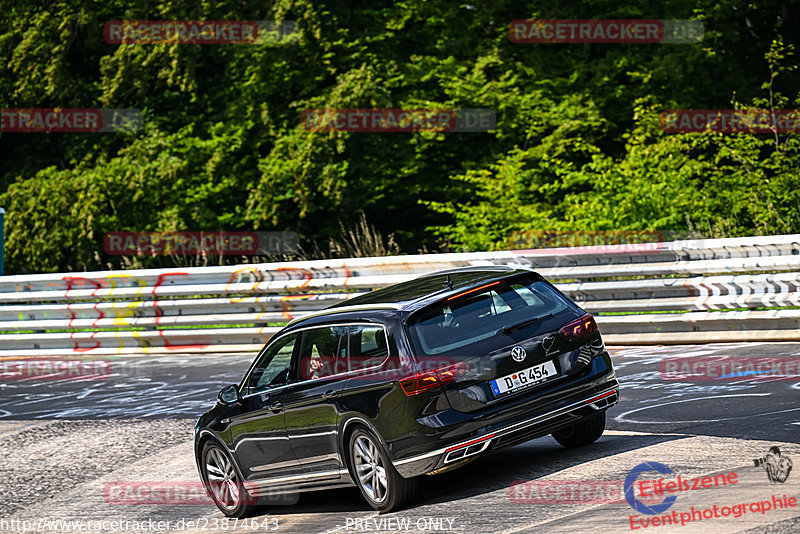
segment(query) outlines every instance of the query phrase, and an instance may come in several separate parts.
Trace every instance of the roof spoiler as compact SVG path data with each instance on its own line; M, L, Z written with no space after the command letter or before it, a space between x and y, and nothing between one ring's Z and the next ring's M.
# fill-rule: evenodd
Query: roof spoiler
M517 270L530 270L522 267L513 267L506 265L499 265L491 264L489 265L477 265L439 270L423 274L417 277L416 279L426 278L428 277L459 273L487 271L510 272Z

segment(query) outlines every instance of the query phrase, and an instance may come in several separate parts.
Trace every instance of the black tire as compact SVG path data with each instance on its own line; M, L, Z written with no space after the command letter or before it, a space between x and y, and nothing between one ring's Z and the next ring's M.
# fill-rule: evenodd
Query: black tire
M575 424L561 429L552 434L553 438L561 445L568 448L583 446L592 443L601 437L605 429L606 419L606 411L604 411L594 414Z
M229 517L238 518L247 517L253 513L256 501L243 486L241 477L231 457L224 448L215 442L209 441L203 447L201 458L201 470L203 482L210 496L222 513Z
M379 441L374 434L363 428L358 428L351 434L348 445L348 450L352 477L366 501L377 511L384 513L396 510L409 501L415 496L418 485L418 479L414 478L410 479L403 478L397 471L389 460Z

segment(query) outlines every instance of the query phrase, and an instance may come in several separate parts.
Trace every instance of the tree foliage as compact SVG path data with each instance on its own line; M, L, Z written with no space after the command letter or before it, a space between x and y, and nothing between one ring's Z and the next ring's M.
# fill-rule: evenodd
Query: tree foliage
M798 232L798 138L763 134L664 134L657 120L661 109L769 108L800 107L794 46L800 38L800 8L784 0L754 3L735 0L609 1L560 2L485 0L466 3L437 0L316 1L304 0L187 2L182 0L93 2L66 0L38 3L0 0L0 108L94 107L143 109L146 127L134 134L0 133L0 205L6 208L7 270L17 272L96 269L120 263L102 251L102 235L112 231L239 230L294 230L308 250L362 224L362 214L385 235L393 234L400 250L487 250L507 247L510 232L529 229L694 231L708 236ZM700 19L705 25L705 38L698 44L517 44L508 39L510 20L527 19ZM300 113L307 108L373 108L491 108L497 115L497 127L489 133L389 133L311 132L301 128ZM295 37L257 45L107 44L102 31L107 20L295 20Z

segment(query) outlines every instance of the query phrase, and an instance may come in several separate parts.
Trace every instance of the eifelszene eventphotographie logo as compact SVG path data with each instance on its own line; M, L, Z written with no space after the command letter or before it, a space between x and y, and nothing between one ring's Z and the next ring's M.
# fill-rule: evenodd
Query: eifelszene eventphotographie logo
M792 460L787 456L782 454L778 446L771 446L764 458L758 458L753 460L756 467L763 467L767 474L768 479L772 483L783 483L787 480L792 469Z

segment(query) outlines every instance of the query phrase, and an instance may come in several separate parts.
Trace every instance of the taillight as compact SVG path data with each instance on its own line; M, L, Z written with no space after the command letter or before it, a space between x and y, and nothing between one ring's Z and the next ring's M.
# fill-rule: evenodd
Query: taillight
M418 394L436 387L440 383L434 371L432 372L419 373L418 371L415 375L401 379L400 382L401 387L407 396L417 395Z
M571 322L561 328L560 331L561 335L566 338L580 338L597 332L598 328L592 315L588 314L588 313L578 319Z
M437 369L428 370L423 372L418 372L414 375L399 380L401 387L407 396L417 395L418 394L436 387L440 384L446 384L464 376L468 370L468 366L465 361Z

